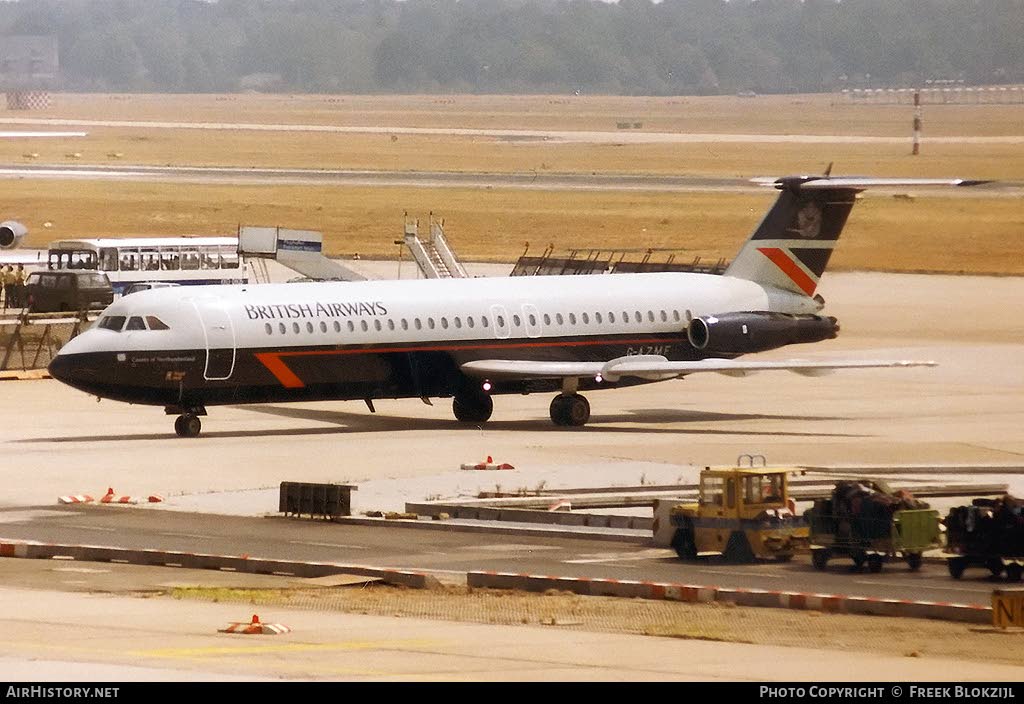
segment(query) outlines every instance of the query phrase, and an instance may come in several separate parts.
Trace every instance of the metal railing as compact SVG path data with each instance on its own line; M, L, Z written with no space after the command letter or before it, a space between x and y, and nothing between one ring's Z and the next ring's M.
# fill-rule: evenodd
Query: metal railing
M31 313L23 311L16 314L0 318L0 371L36 369L47 366L63 345L84 330L99 315L98 311L47 313Z

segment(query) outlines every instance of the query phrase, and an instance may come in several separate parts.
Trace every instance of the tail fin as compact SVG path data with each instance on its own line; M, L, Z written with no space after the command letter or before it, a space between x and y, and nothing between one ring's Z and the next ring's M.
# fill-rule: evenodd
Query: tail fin
M938 179L885 179L832 177L822 176L781 178L769 182L781 191L777 200L727 269L724 275L745 279L786 291L813 296L821 276L824 272L858 193L868 187L883 186L975 185L982 182Z

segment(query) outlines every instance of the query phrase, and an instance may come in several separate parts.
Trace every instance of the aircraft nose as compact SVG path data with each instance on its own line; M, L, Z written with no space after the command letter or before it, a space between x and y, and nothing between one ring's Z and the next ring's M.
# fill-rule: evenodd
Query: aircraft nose
M51 377L74 388L89 392L98 380L98 373L94 366L83 359L82 355L72 355L60 353L50 362L47 368Z
M59 354L52 359L47 368L49 375L53 378L66 384L73 385L74 371L74 366L70 361L69 356Z

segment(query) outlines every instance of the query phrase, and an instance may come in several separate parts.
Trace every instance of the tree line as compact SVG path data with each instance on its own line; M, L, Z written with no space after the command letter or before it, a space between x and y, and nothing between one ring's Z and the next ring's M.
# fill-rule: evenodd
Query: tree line
M44 34L58 37L62 87L67 90L125 92L230 92L249 89L288 92L361 93L577 93L663 95L832 91L846 87L910 87L931 79L962 80L969 84L1024 82L1024 0L685 0L597 2L590 0L24 0L0 3L0 35Z

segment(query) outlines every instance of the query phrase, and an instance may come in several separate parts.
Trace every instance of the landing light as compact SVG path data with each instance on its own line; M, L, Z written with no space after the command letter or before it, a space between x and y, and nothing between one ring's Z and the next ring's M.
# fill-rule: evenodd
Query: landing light
M482 385L482 388L484 392L490 392L492 388L492 384L489 380L485 380Z
M603 381L603 377L599 372L595 377L595 381L596 383L600 383Z

